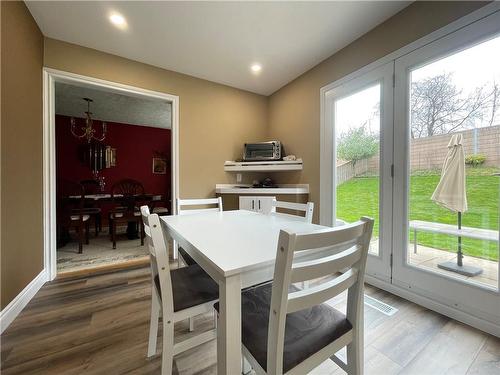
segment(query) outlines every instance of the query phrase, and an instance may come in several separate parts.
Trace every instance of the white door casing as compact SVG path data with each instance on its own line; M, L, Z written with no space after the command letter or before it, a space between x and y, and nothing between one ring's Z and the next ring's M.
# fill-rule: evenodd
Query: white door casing
M179 195L179 97L174 95L144 89L109 81L48 68L43 68L43 212L44 234L44 267L47 271L48 280L52 280L57 276L56 235L56 174L55 133L55 82L84 85L90 87L97 87L124 94L159 99L172 104L171 142L172 166L172 203L171 212L175 214L175 202Z
M389 282L391 277L390 261L391 253L392 205L392 185L391 168L392 164L393 130L393 61L353 78L335 87L331 87L325 97L325 117L322 140L324 149L323 156L321 160L321 179L326 178L329 185L327 189L331 195L327 207L324 206L325 202L321 201L321 223L331 226L337 221L336 212L337 207L336 196L336 153L335 104L337 100L354 94L376 84L380 84L380 140L379 215L375 220L380 220L379 239L379 256L369 253L366 270L367 274Z
M394 195L393 244L394 261L393 266L393 284L402 288L416 292L436 301L452 306L473 316L483 319L500 327L500 302L499 285L495 288L489 288L468 280L463 280L427 269L421 268L408 264L407 259L409 229L408 224L408 217L410 164L409 106L410 70L460 51L500 34L500 13L496 13L422 47L395 60L395 105L394 158L395 162Z

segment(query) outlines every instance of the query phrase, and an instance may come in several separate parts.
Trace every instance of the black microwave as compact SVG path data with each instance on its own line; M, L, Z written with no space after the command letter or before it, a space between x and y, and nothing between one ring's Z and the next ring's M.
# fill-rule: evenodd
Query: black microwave
M244 150L243 161L256 161L277 160L281 160L283 156L282 153L282 146L280 141L270 141L266 142L250 143L245 143Z

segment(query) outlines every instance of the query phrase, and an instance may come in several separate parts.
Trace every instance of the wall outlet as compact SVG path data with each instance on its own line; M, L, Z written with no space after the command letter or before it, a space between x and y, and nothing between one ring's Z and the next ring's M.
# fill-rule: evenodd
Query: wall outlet
M237 173L236 175L236 179L237 183L241 183L242 179L242 175L241 173Z

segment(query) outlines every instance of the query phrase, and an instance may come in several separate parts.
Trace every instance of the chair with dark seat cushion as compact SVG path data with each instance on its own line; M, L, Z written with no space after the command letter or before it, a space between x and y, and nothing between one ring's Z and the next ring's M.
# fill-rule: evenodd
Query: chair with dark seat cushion
M174 323L213 311L213 306L218 298L218 285L197 265L182 268L170 271L167 248L163 235L158 214L150 214L148 206L141 206L142 220L150 254L152 277L152 295L151 314L148 349L148 357L153 356L156 352L159 318L161 313L163 330L162 341L162 375L172 374L173 356L179 353L212 340L217 336L215 328L190 337L174 344Z
M364 217L360 221L340 227L315 232L298 234L281 230L279 237L273 282L244 290L241 297L242 309L242 346L243 354L258 374L306 374L329 358L351 375L363 374L363 289L365 265L374 221ZM347 289L347 311L345 315L325 302L341 293ZM298 289L294 284L318 278L315 285L306 289ZM345 345L347 349L347 364L335 355ZM295 252L300 253L300 258L294 259Z
M75 228L78 234L78 253L83 253L83 243L89 244L89 223L90 215L85 208L85 194L83 186L79 183L67 180L63 180L59 182L58 189L57 214L57 229L60 237L69 232L69 228Z
M213 211L218 212L223 211L222 201L221 196L217 198L199 199L177 199L176 201L177 215L188 215L204 213ZM175 251L178 251L179 255L179 267L183 264L187 265L191 265L196 264L196 261L183 249L174 244L174 259L175 257ZM215 206L216 207L206 207L209 206ZM191 207L187 208L184 207Z
M102 229L102 211L100 207L98 207L96 201L87 199L85 201L85 207L88 213L94 222L95 230L95 236L98 236L98 234ZM101 189L100 185L98 181L94 179L87 179L85 180L81 180L80 183L84 188L85 195L96 195L100 193Z
M304 203L306 204L301 203L281 201L278 201L274 198L271 204L271 215L284 216L300 217L300 213L304 213L304 216L301 216L306 223L312 223L314 207L314 203L310 202ZM277 209L281 210L278 213Z
M179 247L178 249L179 255L179 259L182 259L182 261L185 265L190 266L196 264L196 262L183 248Z
M218 285L197 263L195 265L178 269L171 270L170 274L172 281L174 312L180 311L218 299ZM161 291L159 274L154 279L156 287Z
M109 211L109 228L110 238L113 244L113 249L116 249L116 233L118 224L124 224L135 223L140 234L141 246L144 245L144 234L142 226L142 218L140 210L137 206L144 200L145 192L143 185L138 181L131 179L123 179L114 184L111 189L111 199L115 207Z
M286 372L305 360L313 354L337 339L352 329L352 325L347 319L345 315L327 304L321 304L307 309L288 314L286 319L283 360L283 372ZM248 289L242 293L242 338L243 344L251 353L265 371L267 371L267 346L272 284L266 284L259 287ZM292 286L289 292L300 290Z

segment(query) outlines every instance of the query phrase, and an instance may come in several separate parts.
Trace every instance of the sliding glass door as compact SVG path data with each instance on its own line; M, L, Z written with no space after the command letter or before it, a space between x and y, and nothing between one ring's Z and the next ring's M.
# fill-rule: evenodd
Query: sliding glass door
M394 257L393 284L417 292L432 300L451 306L500 325L499 265L500 136L500 41L498 17L490 22L483 21L480 27L468 27L414 51L395 61L395 162L393 252Z
M321 223L337 225L358 220L361 215L375 218L374 231L369 253L367 272L374 282L381 281L402 292L408 292L439 310L459 318L458 312L478 321L489 331L500 330L499 257L500 151L500 12L485 18L376 68L353 75L324 89L323 109L321 177Z
M362 216L369 216L375 219L373 238L369 252L368 273L386 281L390 280L392 188L391 169L392 160L393 88L392 81L394 64L390 63L367 73L332 90L329 102L332 110L334 162L333 203L333 215L337 224L356 221Z

